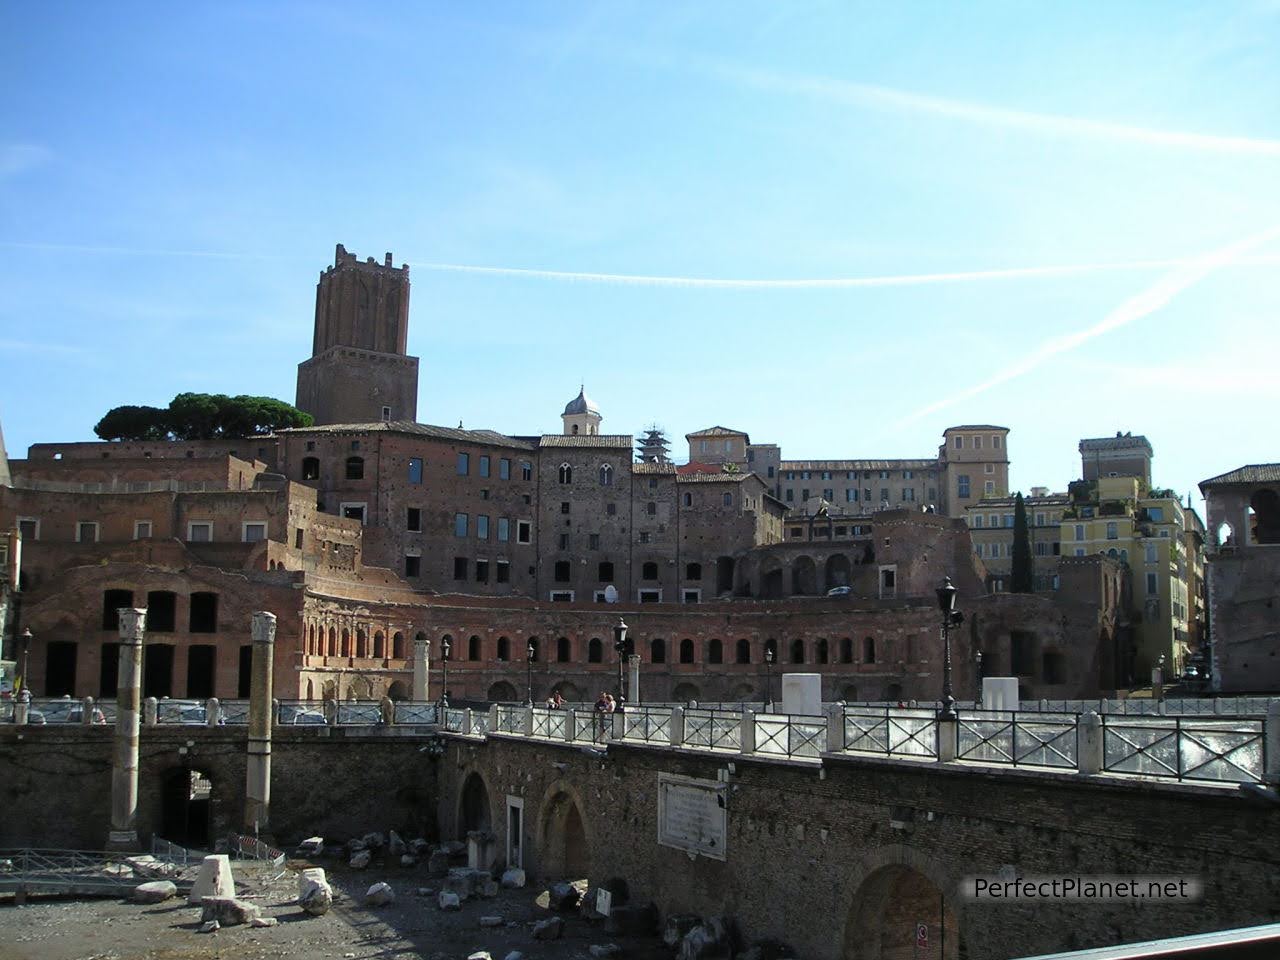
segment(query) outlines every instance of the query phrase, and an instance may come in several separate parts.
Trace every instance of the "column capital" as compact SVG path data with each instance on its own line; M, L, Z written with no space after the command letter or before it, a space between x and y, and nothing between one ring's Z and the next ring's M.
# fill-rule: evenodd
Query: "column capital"
M270 645L274 643L276 631L276 616L272 613L265 611L257 611L252 614L251 623L252 642Z
M413 640L415 651L429 650L431 645L430 639L423 635L419 634L415 636Z
M145 636L147 608L121 608L118 612L118 626L119 638L123 643L132 644L141 644Z

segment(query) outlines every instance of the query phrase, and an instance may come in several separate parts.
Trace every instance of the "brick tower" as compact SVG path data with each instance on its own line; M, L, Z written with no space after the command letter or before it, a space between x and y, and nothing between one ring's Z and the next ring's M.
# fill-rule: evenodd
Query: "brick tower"
M385 420L416 420L418 358L406 355L410 283L408 265L393 266L391 252L380 265L371 257L362 262L338 243L333 265L321 273L317 288L312 357L299 365L296 407L314 416L316 424L363 423Z

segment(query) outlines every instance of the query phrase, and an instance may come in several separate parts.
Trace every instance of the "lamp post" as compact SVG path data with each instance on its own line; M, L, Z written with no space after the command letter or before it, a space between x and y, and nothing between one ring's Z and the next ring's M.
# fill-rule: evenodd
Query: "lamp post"
M617 623L613 628L614 640L614 647L618 657L618 699L617 710L622 711L625 700L625 673L626 651L626 638L628 626L620 616Z
M536 651L534 644L531 640L527 646L526 654L527 672L527 705L533 706L532 691L532 664Z
M950 578L946 577L936 593L942 616L942 634L944 646L943 675L942 709L938 719L952 721L957 720L952 685L951 651L949 636L950 628L963 622L963 614L955 609L957 589L952 585Z
M975 705L980 704L982 698L983 676L983 652L980 650L975 653L975 665L977 684L976 682L977 691L975 699Z
M766 676L765 707L765 712L772 712L771 685L771 666L774 660L774 649L766 644L765 654Z
M21 681L21 699L30 701L31 695L29 681L29 655L33 636L28 626L19 636L22 658Z
M442 674L440 700L440 709L448 709L447 672L447 667L449 659L451 646L450 641L447 636L442 641L441 649L442 657Z

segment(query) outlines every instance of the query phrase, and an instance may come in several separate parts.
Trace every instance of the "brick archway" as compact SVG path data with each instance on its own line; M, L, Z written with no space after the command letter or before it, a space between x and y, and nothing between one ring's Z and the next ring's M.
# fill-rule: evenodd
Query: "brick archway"
M538 875L545 879L564 879L577 880L591 877L592 867L592 847L590 830L585 815L587 807L578 790L563 779L559 779L548 786L538 807L535 840Z
M493 831L493 810L496 808L488 782L478 769L470 767L463 771L456 799L454 826L457 837L462 840L470 830Z
M850 876L853 893L846 920L843 942L844 960L957 960L962 956L963 916L957 885L938 862L915 848L899 844L892 844L872 850L855 864ZM927 946L917 947L916 928L919 924L926 926Z

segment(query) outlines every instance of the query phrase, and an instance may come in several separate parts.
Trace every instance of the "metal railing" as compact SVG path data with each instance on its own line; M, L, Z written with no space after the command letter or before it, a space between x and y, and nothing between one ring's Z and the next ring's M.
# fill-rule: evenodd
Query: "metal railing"
M755 752L792 758L799 757L817 759L827 750L827 721L825 717L779 714L758 714L754 716Z
M496 732L509 733L522 733L525 708L508 705L496 705Z
M684 732L683 745L714 750L724 750L741 751L742 712L697 708L685 710L684 717Z
M421 725L431 725L439 722L439 704L432 702L401 701L396 703L394 715L396 724Z
M843 712L845 752L867 752L902 757L937 758L939 754L938 743L939 730L936 715L932 710L912 709L846 707Z
M532 707L531 711L532 715L532 736L562 740L567 740L567 712L557 709L542 707Z
M324 701L288 700L277 700L276 707L275 723L283 726L324 725L328 723L328 716L326 712L326 705ZM247 724L247 712L244 720Z
M622 713L622 733L623 739L639 740L648 743L671 743L671 726L672 708L656 706L631 706Z
M1078 722L1075 715L1022 714L1015 712L982 711L962 713L956 728L956 759L998 764L1023 765L1077 769Z
M1184 780L1243 783L1262 781L1266 767L1266 746L1263 722L1249 719L1209 719L1174 717L1132 718L1118 719L1105 715L1102 719L1103 741L1103 768L1106 772Z
M139 881L134 869L126 862L130 854L93 851L28 848L0 849L0 892L22 891L51 894L88 894L126 890L136 886Z
M480 711L473 711L472 716L471 731L472 735L485 736L489 731L489 713Z
M359 701L337 701L337 724L342 725L359 725L363 726L380 725L383 721L381 704L377 702Z

